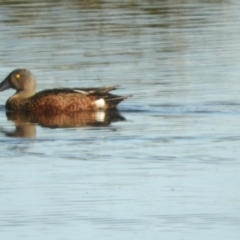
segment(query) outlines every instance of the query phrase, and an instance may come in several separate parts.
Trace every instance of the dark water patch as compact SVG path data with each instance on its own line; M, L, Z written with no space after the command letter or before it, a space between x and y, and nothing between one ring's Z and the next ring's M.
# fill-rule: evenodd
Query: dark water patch
M240 106L240 102L234 101L216 101L214 102L210 102L206 105L220 106L219 105L221 106L223 105L230 106Z
M198 228L202 228L204 224L207 228L211 228L214 226L212 225L221 224L228 225L235 224L233 225L239 224L240 220L240 218L239 218L235 216L224 215L219 213L211 214L207 213L205 214L199 213L201 214L177 214L161 215L157 216L157 215L150 216L158 219L163 221L166 224L176 224L183 225L187 224L188 225L192 225L192 227Z

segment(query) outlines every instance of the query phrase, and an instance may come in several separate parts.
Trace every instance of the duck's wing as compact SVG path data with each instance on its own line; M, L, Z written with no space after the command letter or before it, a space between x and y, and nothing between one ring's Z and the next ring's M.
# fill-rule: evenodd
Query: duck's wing
M79 95L88 96L104 96L108 94L109 94L110 91L115 90L116 90L118 86L107 86L109 87L91 88L61 88L49 89L41 91L37 93L36 92L36 96L51 95L56 94L54 95L65 94L71 94L75 93Z
M116 108L117 105L122 101L127 98L133 96L131 95L122 96L109 93L110 91L115 90L119 87L117 85L115 86L106 87L96 88L75 88L74 91L75 92L82 94L86 94L87 95L95 98L99 103L99 105L104 104L103 101L104 101L107 106L108 110L110 108Z
M114 85L116 86L111 86L96 88L72 88L72 90L76 92L81 92L79 93L83 92L88 94L89 95L105 95L109 93L110 91L115 90L118 88L118 85Z

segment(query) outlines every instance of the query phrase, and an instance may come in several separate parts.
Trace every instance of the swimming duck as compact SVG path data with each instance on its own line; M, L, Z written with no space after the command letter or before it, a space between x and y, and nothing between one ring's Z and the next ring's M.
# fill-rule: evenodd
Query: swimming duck
M15 89L16 93L8 99L5 106L7 110L27 113L30 112L34 112L37 114L49 114L47 115L55 114L63 112L74 112L86 110L98 110L115 109L117 105L123 100L130 96L120 96L109 93L111 90L115 90L118 87L114 86L97 88L64 88L44 90L37 93L35 93L36 89L36 83L34 75L30 71L26 69L16 69L9 74L0 84L0 91L2 91L11 88Z

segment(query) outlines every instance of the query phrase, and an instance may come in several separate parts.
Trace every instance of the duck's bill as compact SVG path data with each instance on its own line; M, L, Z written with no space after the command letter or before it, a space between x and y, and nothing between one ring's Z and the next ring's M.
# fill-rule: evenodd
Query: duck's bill
M9 82L7 77L6 79L1 82L0 85L0 91L3 91L10 88Z

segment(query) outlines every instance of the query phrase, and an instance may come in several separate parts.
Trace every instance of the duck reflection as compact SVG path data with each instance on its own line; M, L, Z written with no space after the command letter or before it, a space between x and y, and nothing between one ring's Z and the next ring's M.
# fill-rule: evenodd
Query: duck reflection
M27 114L15 112L6 112L7 119L14 123L15 127L15 131L7 131L3 129L0 130L3 133L7 136L12 137L17 137L34 138L36 135L36 124L37 124L43 127L52 128L69 128L90 127L88 126L97 127L102 127L109 126L113 122L124 121L125 119L119 112L115 110L109 111L87 111L67 113L63 113L53 116L41 115Z

